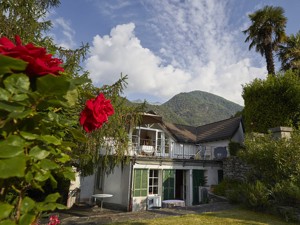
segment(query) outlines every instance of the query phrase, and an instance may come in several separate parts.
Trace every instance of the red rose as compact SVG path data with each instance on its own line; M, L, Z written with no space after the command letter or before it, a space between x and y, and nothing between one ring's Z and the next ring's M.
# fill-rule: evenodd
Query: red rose
M56 225L60 224L60 221L58 217L59 216L53 215L51 216L50 216L48 225Z
M80 115L80 123L83 127L86 132L91 132L96 129L101 128L103 124L104 123L108 121L108 116L110 116L114 114L114 110L112 105L111 104L110 100L104 98L106 97L101 93L94 99L90 99L86 101L86 106Z
M63 63L60 59L56 58L52 58L52 54L47 54L46 49L41 47L37 47L30 43L26 45L22 45L20 37L16 35L16 45L7 38L5 37L0 38L0 54L1 54L15 58L21 59L29 63L26 69L26 73L30 76L36 76L34 75L42 76L47 74L58 75L60 71L64 71L64 69L59 65Z

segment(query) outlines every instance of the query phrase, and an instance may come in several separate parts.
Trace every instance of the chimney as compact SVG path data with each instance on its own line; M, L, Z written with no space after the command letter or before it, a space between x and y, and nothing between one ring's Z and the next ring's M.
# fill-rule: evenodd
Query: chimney
M269 130L272 134L274 138L278 139L279 138L289 138L291 137L291 133L293 130L293 128L289 127L277 127L273 128L269 129Z

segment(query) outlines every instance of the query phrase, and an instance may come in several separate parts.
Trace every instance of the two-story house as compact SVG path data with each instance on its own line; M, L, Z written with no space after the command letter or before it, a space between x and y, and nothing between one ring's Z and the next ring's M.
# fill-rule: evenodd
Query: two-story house
M80 201L91 201L91 195L99 193L108 193L114 196L105 200L106 203L114 204L122 207L128 211L134 211L143 210L155 206L161 206L161 202L165 200L176 199L183 201L188 206L201 203L201 197L198 189L204 186L209 189L211 185L216 185L223 179L222 163L222 159L229 156L228 144L231 141L242 143L244 139L244 131L241 117L235 117L205 125L196 127L163 122L161 117L153 113L145 113L143 116L143 121L139 126L130 128L129 137L131 141L131 146L128 153L130 157L129 164L114 168L113 174L105 175L100 168L93 176L81 178L80 187Z

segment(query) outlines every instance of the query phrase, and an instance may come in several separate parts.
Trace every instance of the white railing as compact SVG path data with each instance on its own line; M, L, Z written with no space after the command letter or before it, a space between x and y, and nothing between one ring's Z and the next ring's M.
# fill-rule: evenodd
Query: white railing
M225 147L215 146L194 146L194 148L186 148L178 146L170 148L169 146L162 147L157 145L140 145L137 143L133 143L132 146L131 155L143 157L152 157L150 156L156 157L169 158L184 159L207 160L215 160L222 159L228 157L228 148L224 146Z

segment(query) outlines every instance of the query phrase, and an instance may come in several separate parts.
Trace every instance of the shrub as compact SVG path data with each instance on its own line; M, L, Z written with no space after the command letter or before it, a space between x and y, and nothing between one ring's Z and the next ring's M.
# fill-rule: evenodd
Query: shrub
M270 205L270 191L262 182L258 181L257 180L254 184L252 183L246 183L242 185L242 201L246 207L257 211L263 211L267 209Z
M300 185L295 183L296 182L288 181L283 181L285 182L278 183L275 185L272 191L272 196L274 200L275 204L279 205L290 206L296 206L300 207Z

